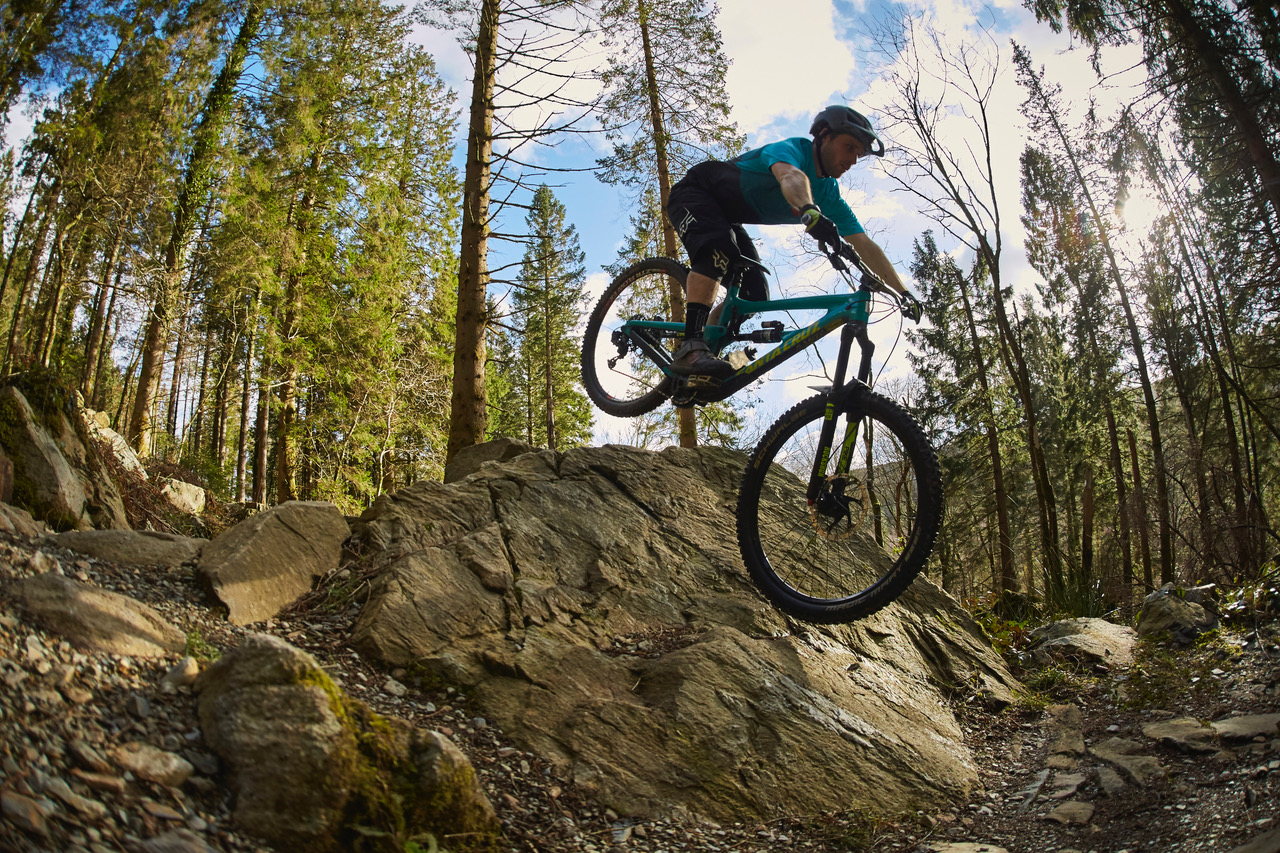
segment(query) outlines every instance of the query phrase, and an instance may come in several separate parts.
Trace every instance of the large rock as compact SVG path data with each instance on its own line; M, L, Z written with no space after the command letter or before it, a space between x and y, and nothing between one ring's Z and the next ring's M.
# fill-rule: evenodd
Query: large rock
M128 565L154 565L173 567L195 560L208 540L155 531L94 530L90 531L68 531L55 536L54 541L59 546L75 552L107 561Z
M171 505L180 511L189 515L199 515L204 512L207 501L207 495L204 489L200 486L171 478L160 478L161 488L161 493Z
M1133 648L1138 636L1132 628L1118 625L1099 618L1076 618L1054 622L1036 629L1029 635L1032 641L1031 654L1040 665L1063 662L1104 666L1108 668L1129 666L1133 659Z
M354 632L359 649L391 665L418 665L429 675L465 686L483 714L616 810L630 814L691 812L722 821L855 808L887 813L939 803L977 783L977 771L951 707L953 690L970 691L992 703L1008 702L1015 682L965 610L930 583L919 579L897 603L873 617L849 626L812 626L787 620L761 598L747 578L733 534L737 485L745 457L718 449L647 451L611 447L522 454L503 464L487 464L458 484L421 483L379 500L352 528L368 562L383 566Z
M311 589L314 580L336 569L339 565L343 542L350 536L347 522L336 506L330 503L291 501L255 515L228 529L204 546L197 570L213 593L228 609L228 618L233 624L244 625L274 617L280 610Z
M186 636L148 606L125 596L75 581L54 571L13 582L11 596L25 608L30 616L48 630L81 647L124 655L144 657L156 657L183 651L186 646Z
M0 531L11 533L21 536L34 538L47 532L47 525L35 521L27 511L10 505L6 503L0 503Z
M381 718L337 688L314 658L273 636L251 635L196 680L203 737L229 768L235 802L233 818L241 829L272 842L279 850L316 852L354 849L361 832L389 833L388 844L376 849L404 849L406 840L423 832L452 837L450 850L489 849L498 828L495 812L477 782L474 770L462 753L441 734L414 729L401 720Z
M527 443L510 438L501 438L491 441L465 447L459 450L455 456L447 463L444 474L444 483L452 483L462 479L478 471L483 464L490 462L505 462L523 454L536 451L535 447Z
M110 427L110 418L106 413L92 410L83 406L83 401L77 393L77 400L81 405L80 411L86 428L92 437L106 445L124 468L144 480L150 479L144 466L137 454L129 445L126 439Z
M1173 584L1169 583L1146 596L1138 618L1137 632L1140 637L1169 637L1183 641L1189 641L1202 632L1212 630L1217 624L1217 618L1202 604L1188 597Z
M14 503L56 529L129 529L123 502L117 487L103 465L98 453L72 403L63 401L57 388L46 388L37 411L17 387L10 385L0 389L0 444L14 465Z

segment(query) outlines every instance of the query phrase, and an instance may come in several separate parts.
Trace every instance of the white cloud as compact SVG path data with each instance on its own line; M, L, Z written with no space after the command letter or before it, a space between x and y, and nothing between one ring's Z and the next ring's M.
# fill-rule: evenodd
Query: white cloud
M836 37L831 0L791 0L782 10L776 3L735 1L723 4L718 20L726 54L731 60L726 82L735 121L750 138L772 124L786 136L806 133L811 116L828 103L841 101L843 92L848 92L860 66L850 45Z
M423 47L434 57L437 72L445 82L459 94L461 99L469 99L473 68L471 60L459 43L457 33L433 27L416 26L410 36L410 41Z

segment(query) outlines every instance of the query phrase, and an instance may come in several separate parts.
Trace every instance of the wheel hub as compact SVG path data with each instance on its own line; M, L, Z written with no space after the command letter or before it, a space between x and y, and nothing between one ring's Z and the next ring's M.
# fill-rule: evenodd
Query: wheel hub
M814 526L819 535L829 540L843 540L855 534L861 527L869 512L870 500L864 483L846 474L838 474L827 478L821 491L810 507Z

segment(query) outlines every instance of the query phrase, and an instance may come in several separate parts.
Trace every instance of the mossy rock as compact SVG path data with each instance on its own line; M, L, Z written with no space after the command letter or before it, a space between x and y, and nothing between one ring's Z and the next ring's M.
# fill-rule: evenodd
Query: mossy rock
M270 841L281 850L332 851L403 852L412 840L432 838L452 853L486 853L496 849L499 825L495 812L478 785L473 768L460 751L439 734L416 729L404 721L382 717L341 690L311 656L272 636L253 635L204 673L198 683L201 719L206 740L228 766L237 800L234 818L242 829Z

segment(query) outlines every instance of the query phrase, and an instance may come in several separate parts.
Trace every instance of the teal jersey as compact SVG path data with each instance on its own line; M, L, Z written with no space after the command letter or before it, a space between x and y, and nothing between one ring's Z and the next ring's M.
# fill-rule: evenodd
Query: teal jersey
M773 164L783 162L800 169L808 178L814 200L824 214L834 222L842 237L866 232L842 196L836 178L819 177L814 157L812 138L795 137L766 145L746 152L730 161L739 171L741 196L757 215L754 221L759 224L799 224L800 220L782 194L780 185L770 170Z

